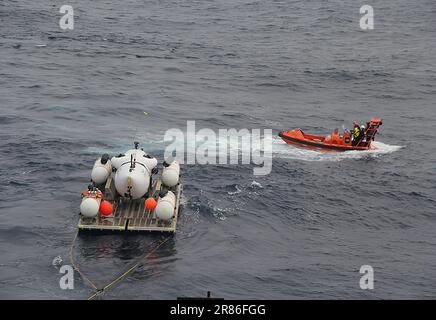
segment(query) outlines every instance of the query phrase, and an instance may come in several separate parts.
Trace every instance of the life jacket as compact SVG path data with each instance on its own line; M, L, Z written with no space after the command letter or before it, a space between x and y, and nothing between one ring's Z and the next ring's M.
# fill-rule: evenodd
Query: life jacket
M354 139L357 139L360 135L360 128L357 126L354 127L353 135Z

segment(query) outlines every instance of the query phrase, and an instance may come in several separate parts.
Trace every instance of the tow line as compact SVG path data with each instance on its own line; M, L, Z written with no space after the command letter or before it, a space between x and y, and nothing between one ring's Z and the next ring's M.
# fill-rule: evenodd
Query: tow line
M92 280L81 271L75 259L74 254L74 250L79 231L77 230L71 245L70 250L70 260L73 267L86 282L93 290L93 294L89 296L87 300L93 300L95 299L109 289L114 285L123 279L142 265L143 260L147 259L149 257L172 237L172 235L170 235L161 240L152 250L140 257L133 266L130 267L123 272L117 277L113 280L109 282L105 285L99 288Z

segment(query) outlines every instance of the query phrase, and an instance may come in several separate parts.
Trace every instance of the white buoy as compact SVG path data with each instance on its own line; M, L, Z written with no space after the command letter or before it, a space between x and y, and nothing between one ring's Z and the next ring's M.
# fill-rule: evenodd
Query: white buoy
M175 159L168 167L164 167L162 174L162 181L165 185L169 187L173 187L177 185L179 181L180 171L180 166L179 164Z
M155 214L158 219L163 220L168 220L174 217L174 213L176 201L176 197L175 195L172 191L168 191L168 192L164 197L160 198L159 199L157 205L155 209Z
M100 198L86 197L82 200L80 207L80 211L83 216L88 218L92 218L96 216L97 216L99 209L101 200Z
M91 173L91 180L96 184L102 184L106 182L110 175L112 171L112 166L111 161L107 159L102 161L101 157L96 160Z

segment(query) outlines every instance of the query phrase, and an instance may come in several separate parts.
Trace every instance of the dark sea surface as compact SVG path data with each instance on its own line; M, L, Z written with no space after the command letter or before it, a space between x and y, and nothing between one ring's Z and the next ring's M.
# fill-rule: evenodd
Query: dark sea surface
M75 8L75 29L66 32L59 28L61 1L0 1L0 298L86 299L92 291L76 273L74 290L59 289L60 269L51 263L58 255L69 265L69 249L76 230L81 192L87 185L95 158L105 151L114 155L131 147L134 139L162 162L165 145L163 135L170 128L186 129L186 121L195 119L197 128L272 129L275 136L281 130L300 127L309 132L327 134L336 127L349 127L354 119L365 121L376 115L384 121L374 152L323 153L293 148L275 139L273 146L273 170L268 176L253 176L253 165L182 165L184 191L177 235L146 260L144 265L105 294L102 299L173 299L179 296L204 296L207 290L222 298L306 299L310 298L347 299L436 298L436 141L436 4L434 0L312 1L187 0L63 1ZM83 271L101 286L144 253L155 237L140 234L122 235L79 235L75 253ZM366 3L375 7L375 30L361 31L359 8ZM375 290L360 290L360 267L367 264L375 269Z

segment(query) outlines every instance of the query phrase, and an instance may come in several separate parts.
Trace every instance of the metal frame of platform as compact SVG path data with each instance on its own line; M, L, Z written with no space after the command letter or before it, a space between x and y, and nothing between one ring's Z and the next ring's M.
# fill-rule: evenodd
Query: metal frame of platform
M113 215L106 217L98 215L96 218L89 218L81 217L78 224L79 230L96 230L119 231L128 231L175 232L178 219L180 199L182 188L181 182L176 187L168 189L176 194L176 204L174 210L174 215L172 219L168 221L159 220L155 217L154 210L149 210L145 208L145 199L131 200L117 196L111 176L104 187L105 190L103 200L110 201L113 205ZM153 183L151 194L158 194L162 185L160 178Z

